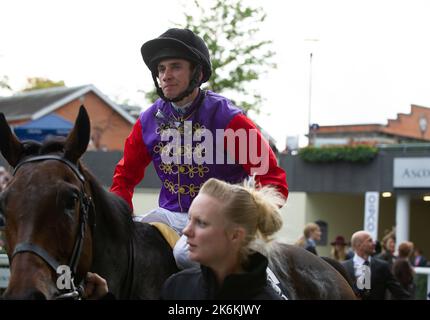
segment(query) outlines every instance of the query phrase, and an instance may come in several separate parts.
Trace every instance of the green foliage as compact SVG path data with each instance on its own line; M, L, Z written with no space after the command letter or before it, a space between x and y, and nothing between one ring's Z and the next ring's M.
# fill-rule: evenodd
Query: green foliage
M145 93L145 98L151 103L158 99L159 97L155 88L154 89Z
M365 163L369 162L375 158L378 152L378 148L365 145L358 145L356 146L339 146L317 147L306 147L299 150L299 156L306 162L320 163L341 162L339 161L358 163Z
M32 77L34 78L27 78L27 84L25 88L21 91L29 91L48 88L55 87L64 87L65 85L64 81L53 81L49 79L37 77Z
M260 93L251 91L249 84L259 79L261 75L276 67L272 59L275 53L267 48L272 42L268 40L262 41L257 40L257 33L266 16L262 8L253 8L244 4L242 0L212 0L209 6L207 1L202 4L195 0L194 5L199 13L184 12L185 18L185 25L178 25L178 27L187 28L199 35L206 42L211 56L212 68L212 78L206 83L206 88L218 93L226 93L233 94L239 98L232 99L235 104L245 110L253 110L258 112L263 99ZM155 90L145 95L149 99L157 98Z
M416 290L415 299L420 300L426 300L427 296L427 275L423 274L416 274L414 278L414 281L416 285Z

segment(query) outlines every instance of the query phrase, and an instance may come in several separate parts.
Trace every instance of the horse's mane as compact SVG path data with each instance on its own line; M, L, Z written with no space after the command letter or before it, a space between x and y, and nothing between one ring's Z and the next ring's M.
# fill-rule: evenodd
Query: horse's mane
M96 212L104 221L103 225L109 230L109 233L112 238L118 240L125 240L135 233L134 232L131 209L123 199L105 190L94 175L79 161L78 166L81 172L90 186ZM51 154L51 153L63 155L64 153L65 138L61 137L56 137L47 140L41 144L34 141L23 141L24 153L24 157L31 156Z
M86 180L88 180L92 191L94 204L98 215L101 214L106 223L104 225L110 230L110 234L116 239L121 239L125 240L134 234L134 232L131 209L123 199L105 190L93 175L80 163L80 168Z

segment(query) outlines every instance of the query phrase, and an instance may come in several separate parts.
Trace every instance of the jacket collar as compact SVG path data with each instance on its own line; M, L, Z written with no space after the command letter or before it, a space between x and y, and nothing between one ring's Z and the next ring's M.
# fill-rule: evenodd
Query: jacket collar
M254 296L266 286L267 280L266 270L268 265L268 259L260 253L256 252L249 256L249 261L244 273L232 274L226 277L221 287L218 286L214 272L209 268L205 266L201 266L203 280L209 299L247 299Z
M206 91L199 89L199 93L193 101L190 106L188 106L185 113L182 113L176 110L176 108L170 102L168 103L170 108L169 108L172 114L175 118L179 118L186 119L198 109L202 103L206 94Z

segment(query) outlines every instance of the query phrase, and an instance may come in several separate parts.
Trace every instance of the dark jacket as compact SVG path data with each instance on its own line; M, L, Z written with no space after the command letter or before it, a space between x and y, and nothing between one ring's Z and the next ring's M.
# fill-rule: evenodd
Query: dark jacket
M249 264L244 273L236 274L232 274L226 277L221 287L218 286L215 275L210 268L203 266L200 268L187 269L173 275L167 279L163 287L161 298L165 300L237 300L241 299L246 300L280 300L281 298L270 285L267 280L266 270L268 263L267 258L258 253L253 253L249 259Z
M416 267L426 267L427 265L427 261L423 256L419 256L417 257L413 257L412 260L412 265Z
M316 246L315 246L314 242L313 242L308 239L306 239L305 244L305 249L310 252L316 255L318 255L318 254L316 250Z
M387 251L384 252L377 255L375 255L375 258L386 261L389 265L391 271L392 270L392 266L396 258L394 255Z
M372 258L370 262L370 266L371 278L370 282L371 288L368 292L363 292L358 289L356 285L356 281L354 281L354 291L365 300L384 300L386 288L390 291L394 299L407 299L410 297L409 293L402 289L398 281L394 277L387 262L384 261L377 258ZM354 264L353 259L351 259L342 262L342 263L353 280L355 279Z
M394 276L398 281L404 290L406 290L411 295L410 299L414 299L416 287L414 281L415 272L410 263L406 258L397 258L392 267Z

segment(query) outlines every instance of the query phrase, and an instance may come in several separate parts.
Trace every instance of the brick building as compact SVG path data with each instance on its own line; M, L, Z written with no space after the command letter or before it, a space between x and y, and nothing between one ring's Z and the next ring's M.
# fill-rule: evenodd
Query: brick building
M396 119L389 119L386 125L378 124L356 124L348 125L320 126L316 128L311 132L313 145L318 146L326 145L365 144L375 145L378 144L392 144L407 143L430 142L430 108L416 105L411 105L411 112L407 114L399 113Z
M122 151L125 139L129 134L136 119L119 106L107 98L102 92L92 85L86 85L72 88L64 87L57 87L20 93L9 97L4 97L0 98L0 112L4 113L7 121L13 127L39 119L49 114L55 114L74 124L80 106L84 105L88 112L91 123L91 147L94 149L110 151Z

